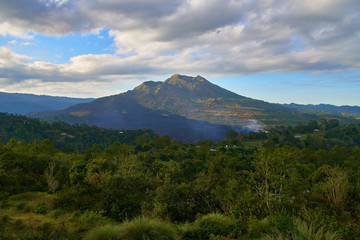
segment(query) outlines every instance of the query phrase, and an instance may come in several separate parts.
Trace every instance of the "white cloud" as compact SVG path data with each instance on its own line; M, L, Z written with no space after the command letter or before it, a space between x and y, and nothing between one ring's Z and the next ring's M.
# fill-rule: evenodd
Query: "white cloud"
M21 43L21 45L26 46L28 46L32 44L33 43L28 42L25 42Z
M47 95L58 96L85 97L83 98L98 96L96 97L100 97L114 94L114 88L119 93L123 91L117 84L102 82L100 83L96 81L89 81L85 84L82 82L44 82L37 79L30 79L25 81L17 83L16 84L7 86L1 89L2 91L11 92L17 92L34 94L34 93ZM78 90L81 89L81 91Z
M23 64L23 61L32 59L30 57L22 55L16 54L8 47L3 47L5 46L1 47L0 48L0 68L2 68L4 69L8 67L12 67L17 66Z
M164 0L149 1L145 0L126 0L122 1L110 0L14 0L2 2L0 12L0 36L10 35L33 38L35 33L59 36L75 32L87 33L91 32L95 33L104 28L110 28L109 34L113 37L118 55L103 54L99 55L91 54L72 57L69 64L57 64L42 62L29 63L30 57L17 54L4 47L0 48L0 68L3 72L1 78L6 80L7 84L16 83L37 79L33 84L52 82L104 81L118 83L128 78L149 77L176 73L201 74L207 77L214 76L268 72L281 72L304 71L324 72L358 70L360 62L360 15L360 2L356 0L276 0L231 0L227 1L217 0L176 0L172 1Z

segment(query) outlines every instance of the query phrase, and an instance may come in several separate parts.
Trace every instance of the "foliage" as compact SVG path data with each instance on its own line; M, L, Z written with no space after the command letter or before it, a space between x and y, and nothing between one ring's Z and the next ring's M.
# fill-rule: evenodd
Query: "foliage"
M38 203L35 207L34 211L36 212L34 213L41 214L45 214L47 211L46 207L44 203Z
M88 239L122 239L140 231L150 238L162 239L158 236L168 236L172 239L258 239L263 237L281 239L317 239L356 239L360 234L360 172L360 146L358 142L360 125L339 126L335 121L323 120L293 127L275 127L266 131L239 134L228 132L229 139L220 142L204 141L193 144L184 144L166 136L154 136L151 140L141 135L135 144L114 142L103 149L97 144L85 151L61 151L49 140L27 143L12 138L4 145L0 143L0 237L4 239L79 239L86 235Z
M278 231L278 230L271 234L264 235L261 239L264 240L319 240L340 240L341 238L338 233L332 231L328 229L327 228L326 226L322 226L318 227L313 224L302 221L298 219L297 219L295 220L294 221L294 228L292 229L288 232L282 232Z
M49 139L57 149L61 149L66 152L73 152L77 150L83 150L90 149L94 144L98 144L101 148L105 148L114 142L127 143L135 144L138 137L144 135L147 140L151 139L155 135L150 129L140 130L114 130L91 126L84 124L77 124L71 125L64 122L57 122L49 123L35 119L19 115L15 115L6 113L0 113L0 142L7 143L11 138L15 138L17 141L21 141L28 144L38 141Z
M214 213L202 216L195 220L193 224L185 224L182 229L184 239L208 239L212 236L225 237L235 237L241 234L241 227L238 222L230 217L217 213Z
M120 239L119 234L119 226L117 225L105 225L94 229L90 231L85 235L84 240L118 240Z
M179 237L174 226L167 222L165 222L155 219L150 219L145 217L141 217L135 219L131 221L127 221L119 225L105 225L95 229L91 231L85 236L84 240L148 240L174 240L179 239Z
M146 240L144 239L151 240L175 240L179 238L176 230L173 225L167 222L161 221L157 219L151 219L144 217L140 217L128 222L128 221L121 224L118 229L118 239L125 240Z

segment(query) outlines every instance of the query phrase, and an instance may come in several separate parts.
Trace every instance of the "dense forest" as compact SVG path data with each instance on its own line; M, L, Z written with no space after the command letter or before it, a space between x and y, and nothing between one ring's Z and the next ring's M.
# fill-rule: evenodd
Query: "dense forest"
M155 135L153 131L149 129L129 130L117 130L101 128L102 127L89 126L85 124L75 124L71 125L63 122L57 122L49 123L35 118L31 118L21 115L17 115L5 113L0 113L0 141L4 144L8 142L11 138L15 138L17 141L21 141L26 144L33 143L36 141L40 142L46 139L50 140L56 148L61 150L64 152L71 152L84 150L91 147L96 143L102 149L115 142L131 144L135 144L137 136L145 135L148 140L152 138Z
M226 133L227 139L217 143L207 140L192 144L184 144L166 136L160 136L145 131L130 142L106 141L99 135L91 146L80 137L71 138L73 146L66 146L57 138L50 138L63 132L76 136L101 130L83 125L70 126L63 123L48 124L34 120L39 127L48 129L40 137L35 129L26 127L24 118L13 131L15 137L0 145L0 239L219 239L360 239L360 123L341 126L338 120L321 120L291 127L280 126L264 131L239 134L233 130ZM8 136L8 131L2 130L1 140ZM63 129L55 128L61 125Z

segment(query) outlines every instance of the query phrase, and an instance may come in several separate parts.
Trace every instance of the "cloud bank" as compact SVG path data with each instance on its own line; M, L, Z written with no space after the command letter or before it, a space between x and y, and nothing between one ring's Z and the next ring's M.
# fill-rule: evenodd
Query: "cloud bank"
M65 65L38 61L28 56L15 53L10 46L0 46L0 85L3 89L9 86L30 83L51 83L109 82L116 83L128 78L163 76L175 73L200 74L209 77L275 72L329 72L358 70L360 66L360 2L356 0L231 0L227 1L219 0L156 0L152 1L142 0L11 0L1 0L0 17L0 36L34 37L38 34L52 36L61 36L73 33L83 33L96 32L102 29L110 29L109 34L113 37L116 50L113 54L93 54L74 56Z

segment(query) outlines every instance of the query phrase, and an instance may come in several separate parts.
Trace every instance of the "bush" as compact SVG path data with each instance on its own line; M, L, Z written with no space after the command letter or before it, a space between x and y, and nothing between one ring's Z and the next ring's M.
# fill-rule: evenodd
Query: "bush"
M326 226L322 226L318 228L315 227L314 224L309 224L303 221L297 220L295 220L294 223L295 227L294 231L292 235L294 240L302 240L300 239L309 240L338 240L341 238L338 234L327 229Z
M104 225L109 223L109 219L108 219L102 215L105 212L101 210L97 211L87 210L83 212L79 211L74 212L69 219L69 227L73 230L71 231L80 232L86 231L90 229L95 229L96 227Z
M249 230L250 228L250 235L253 237L261 237L262 235L271 233L276 232L284 233L286 234L292 231L293 227L293 221L291 217L287 216L268 216L261 220L255 220L251 221L249 225L250 225Z
M141 217L129 222L125 222L119 226L119 239L124 240L173 240L179 238L177 233L173 225L167 222L164 222L157 219L150 219L145 217Z
M41 214L46 214L47 210L47 209L44 203L38 203L35 207L34 211L36 212L34 213Z
M106 212L102 210L98 211L95 211L87 210L79 217L80 222L89 224L93 224L98 222L102 220L104 220L104 216L102 215Z
M265 235L260 239L265 240L289 240L287 239L296 240L339 240L342 238L337 233L329 230L324 226L316 227L314 224L305 222L300 220L294 220L293 225L294 223L294 227L291 232L292 233L285 233L275 229L274 233Z
M11 219L11 217L7 215L3 215L1 219L3 223L4 222L5 223L10 221Z
M119 236L119 226L109 225L104 225L88 232L84 238L84 240L115 240L120 239Z
M36 231L32 233L38 237L34 239L52 239L52 235L55 231L54 226L52 222L45 221L40 225L36 227Z
M132 214L131 207L127 207L123 208L116 203L113 203L110 212L110 217L114 218L115 219L120 221L125 220L129 219L127 218L130 217L131 219L131 212Z
M19 210L24 210L26 206L26 202L20 202L16 204L16 209Z
M106 225L98 228L91 231L85 236L84 240L103 240L101 239L110 240L172 240L179 239L178 235L175 229L172 224L155 219L150 219L145 217L141 217L130 221L125 222L120 225L116 226L112 225Z
M64 210L60 209L58 209L51 211L49 214L49 215L51 218L55 218L55 219L64 214Z
M182 232L185 239L207 239L216 237L220 239L222 237L235 237L240 235L243 230L236 220L232 219L232 218L222 214L214 213L203 216L199 218L192 224L187 223L182 226Z
M8 208L10 206L10 202L8 198L6 196L2 196L0 195L1 202L0 203L0 208Z
M18 230L16 231L21 232L22 229L23 231L26 227L26 225L21 219L17 219L14 224L15 230Z

